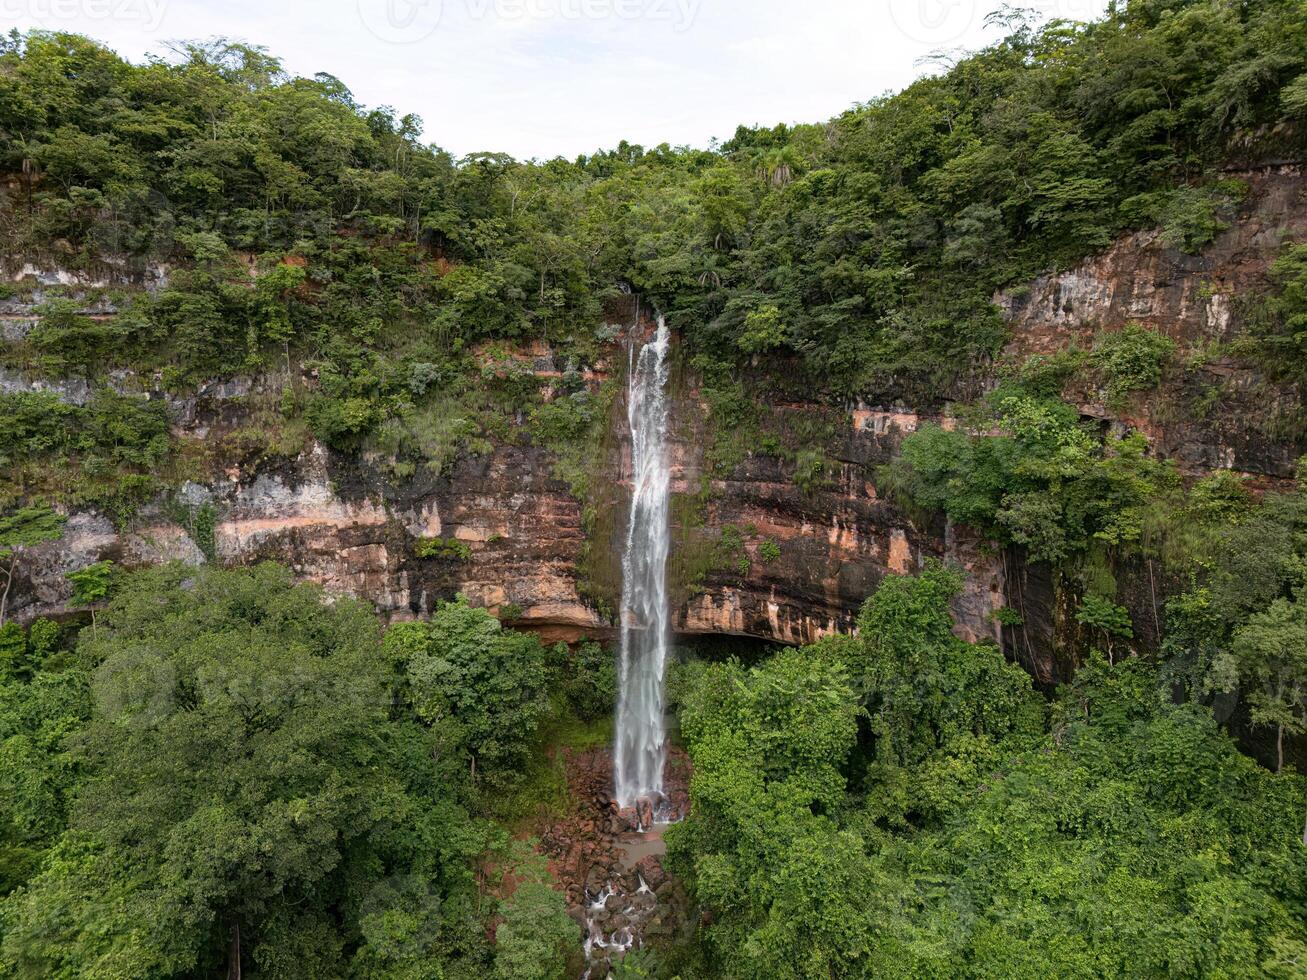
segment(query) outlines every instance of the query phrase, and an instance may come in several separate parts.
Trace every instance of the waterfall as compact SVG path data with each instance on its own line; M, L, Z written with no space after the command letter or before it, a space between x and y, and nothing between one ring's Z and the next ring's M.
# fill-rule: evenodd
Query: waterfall
M669 543L669 474L666 444L668 418L667 387L669 334L663 318L659 317L655 339L630 352L628 420L632 443L632 497L623 564L619 685L614 757L615 793L619 806L626 808L647 797L656 810L663 794L663 770L666 754L664 724L664 674L669 632L665 569Z

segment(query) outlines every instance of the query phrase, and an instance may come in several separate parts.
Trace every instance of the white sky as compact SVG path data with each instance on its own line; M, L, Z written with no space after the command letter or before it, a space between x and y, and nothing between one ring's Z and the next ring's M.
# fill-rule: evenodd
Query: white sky
M385 104L423 117L426 138L458 155L481 150L505 151L523 159L571 156L615 145L621 138L648 146L663 142L704 146L713 137L728 139L738 124L821 121L858 102L901 88L933 68L918 61L933 51L978 47L998 37L983 28L984 15L1002 0L320 0L0 0L0 27L64 29L96 37L130 60L165 52L167 42L225 36L266 47L294 74L333 73L367 106ZM1045 17L1092 18L1104 11L1107 0L1019 0Z

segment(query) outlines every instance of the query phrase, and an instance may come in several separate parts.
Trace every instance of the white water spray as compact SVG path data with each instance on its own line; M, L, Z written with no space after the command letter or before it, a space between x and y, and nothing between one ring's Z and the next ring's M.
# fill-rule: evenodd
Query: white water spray
M666 393L669 335L664 319L659 317L655 339L630 352L628 420L632 441L632 499L623 565L619 690L614 757L615 793L619 806L626 808L647 797L656 810L663 796L663 771L666 754L664 723L664 673L669 633L665 569L669 543L668 509L669 475L666 446L668 407Z

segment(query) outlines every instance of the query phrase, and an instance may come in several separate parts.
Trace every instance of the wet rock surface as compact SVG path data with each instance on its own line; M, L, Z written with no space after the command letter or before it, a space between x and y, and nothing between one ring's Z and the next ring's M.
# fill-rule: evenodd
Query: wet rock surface
M566 895L570 913L584 931L584 980L604 980L612 967L627 951L682 934L688 927L688 898L681 883L663 867L663 829L686 813L689 761L681 750L671 749L665 773L667 795L654 814L651 807L619 809L613 797L613 776L610 749L602 748L568 753L566 761L570 794L576 805L572 813L550 824L540 835L539 849L548 859L550 870Z

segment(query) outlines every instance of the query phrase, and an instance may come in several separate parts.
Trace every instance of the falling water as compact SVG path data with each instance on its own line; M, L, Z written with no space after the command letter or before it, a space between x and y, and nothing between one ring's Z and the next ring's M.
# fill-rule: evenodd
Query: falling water
M623 808L648 800L655 810L662 800L665 751L663 681L668 638L668 608L665 573L669 539L668 521L669 477L666 447L668 408L666 396L668 329L660 316L654 339L637 349L633 343L629 375L628 420L632 441L632 499L623 565L619 691L614 759L616 799Z

